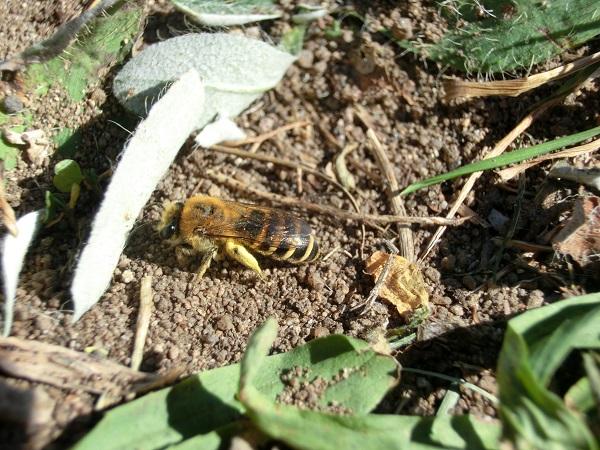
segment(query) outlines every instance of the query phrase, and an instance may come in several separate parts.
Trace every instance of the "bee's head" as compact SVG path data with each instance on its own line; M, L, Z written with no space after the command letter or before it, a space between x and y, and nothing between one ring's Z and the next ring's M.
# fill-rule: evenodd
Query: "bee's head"
M165 207L160 223L157 229L161 238L166 239L177 239L179 232L179 223L181 212L183 207L183 203L177 202L168 202Z

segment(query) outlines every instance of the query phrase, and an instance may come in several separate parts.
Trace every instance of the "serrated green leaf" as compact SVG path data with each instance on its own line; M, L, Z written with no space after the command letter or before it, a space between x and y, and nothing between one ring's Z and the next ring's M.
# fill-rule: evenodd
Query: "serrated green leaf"
M512 441L516 448L558 448L597 449L598 444L583 418L566 407L559 397L548 389L551 378L568 355L577 348L600 348L600 335L597 325L600 321L600 294L592 294L566 300L525 313L509 322L498 364L498 378L501 405L500 410L505 427L505 437Z
M237 421L243 413L243 408L236 399L240 378L240 365L236 364L200 373L173 387L152 393L109 411L96 427L75 446L76 450L97 449L161 449L174 444L188 445L185 441L192 438L205 439L198 434L207 434ZM273 402L286 386L281 376L298 367L306 369L306 380L313 380L317 377L332 381L329 388L337 390L336 399L341 406L360 414L365 414L376 406L387 391L395 384L397 377L397 365L392 358L376 354L366 342L341 335L334 335L312 341L287 353L267 357L260 371L254 374L255 386ZM348 376L338 380L341 369L350 367L358 369L349 372ZM319 401L325 407L331 399L325 394ZM217 438L213 433L208 439Z
M56 164L54 170L55 174L53 178L53 185L60 191L66 193L70 193L73 184L79 184L83 179L83 175L80 166L75 160L65 159Z
M133 43L133 38L138 31L141 23L141 11L137 8L122 8L114 11L110 14L100 16L92 20L86 27L87 32L80 35L76 42L72 43L62 54L43 63L33 64L28 67L25 74L26 84L38 95L45 95L50 87L58 83L64 88L74 102L78 102L84 98L88 87L96 78L100 69L111 65L123 58Z
M575 144L596 136L600 134L600 127L597 127L578 133L563 137L541 144L536 145L507 152L498 157L485 159L465 165L452 171L417 182L413 183L400 192L399 195L406 195L420 189L462 176L476 172L488 170L520 162L555 151L567 146Z
M469 73L501 73L521 68L527 69L536 64L546 61L559 54L577 47L600 34L600 4L595 0L555 0L546 2L523 0L489 0L478 2L451 2L459 4L460 24L452 28L435 44L425 46L421 49L430 59Z

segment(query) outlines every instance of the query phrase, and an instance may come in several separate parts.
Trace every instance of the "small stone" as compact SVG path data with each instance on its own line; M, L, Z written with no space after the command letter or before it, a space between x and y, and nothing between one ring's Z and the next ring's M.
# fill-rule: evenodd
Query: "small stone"
M435 283L439 283L441 279L441 275L439 271L432 267L427 267L424 271L424 275L430 280Z
M450 307L450 311L455 315L459 317L462 317L464 314L464 310L462 306L460 305L453 305Z
M226 331L234 328L231 316L229 315L224 315L218 320L216 324L216 328L221 331Z
M307 275L306 280L307 283L309 287L316 291L321 291L324 287L324 282L318 272L312 272Z
M22 101L17 96L13 95L8 95L3 98L1 106L3 111L8 114L15 114L19 112L23 109L24 105Z
M43 331L47 331L53 328L53 322L51 318L45 315L40 314L35 318L35 322L36 328Z
M544 301L544 294L541 290L537 289L530 292L529 295L527 303L527 309L532 309L537 308L543 305Z
M177 360L179 356L180 353L178 348L179 347L173 346L168 350L168 358L171 360Z
M390 30L393 37L398 40L405 40L413 38L413 27L412 22L409 18L401 17L394 17L394 13L392 13L392 18L394 22Z
M468 275L467 275L462 278L462 282L465 287L470 290L475 290L477 286L477 282L472 276Z
M318 326L312 330L312 337L316 339L317 338L328 336L330 333L328 329L324 327Z
M312 67L314 59L314 55L312 51L304 49L305 50L302 50L298 56L298 63L300 67L307 69L311 67Z
M445 271L449 272L453 271L456 263L456 257L453 255L448 255L443 258L441 262L441 267L443 271Z
M126 269L128 270L124 270L121 275L121 279L123 283L127 284L133 281L135 277L134 273L130 270Z

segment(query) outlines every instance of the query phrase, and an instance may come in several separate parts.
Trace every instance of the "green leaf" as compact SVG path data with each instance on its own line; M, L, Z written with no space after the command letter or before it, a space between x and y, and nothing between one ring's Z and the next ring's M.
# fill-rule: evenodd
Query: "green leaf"
M233 1L213 0L171 0L175 7L200 24L208 26L231 26L278 18L283 14L273 0L237 0Z
M4 161L4 168L7 170L11 170L15 168L18 160L19 150L15 147L9 144L0 136L0 159Z
M70 193L73 184L79 184L83 179L83 175L80 167L76 161L68 159L65 159L56 164L54 170L55 174L53 178L53 185L60 191L66 193Z
M306 450L361 449L419 449L450 448L461 449L484 448L494 449L498 447L499 428L497 424L485 424L467 416L458 417L444 416L436 418L426 418L407 416L383 415L336 415L301 409L293 406L277 404L259 391L256 384L259 374L266 372L263 362L275 335L273 323L267 323L253 335L241 364L241 376L239 397L249 417L258 428L273 439L281 440L293 448ZM369 377L369 373L365 373L363 377Z
M27 85L39 95L45 95L50 87L59 83L66 91L74 102L78 102L84 98L90 84L96 81L101 68L110 66L123 58L128 52L140 27L142 14L139 8L123 8L115 10L110 14L98 16L86 26L87 33L83 33L60 55L44 63L32 64L27 69L25 77Z
M60 210L64 210L66 208L66 204L64 200L57 195L50 192L51 191L45 191L45 204L43 221L46 223L50 222L58 216Z
M583 377L570 387L564 397L565 404L571 409L576 409L583 413L587 413L597 406L591 388L589 380L587 377Z
M598 445L589 428L581 416L568 409L558 396L547 388L555 372L573 350L584 348L600 348L600 334L597 327L600 322L600 294L592 294L566 300L525 313L509 322L498 364L498 379L501 405L500 411L504 424L504 434L518 448L566 448L597 449Z
M240 365L236 364L203 372L191 377L175 386L152 393L109 411L94 429L75 446L76 450L91 449L160 449L176 444L187 445L186 440L196 437L200 439L212 439L207 434L233 423L241 417L243 409L236 397L240 381ZM377 354L371 350L367 342L340 335L333 335L312 341L287 353L267 357L260 371L254 374L255 384L263 394L273 402L290 384L281 379L295 368L304 368L304 380L309 382L319 378L328 381L329 388L319 400L320 405L326 408L333 398L343 407L363 415L375 407L397 379L397 365L393 358ZM351 368L341 376L340 372L345 368ZM270 338L263 341L264 346Z
M295 25L289 30L283 34L279 47L285 51L293 55L298 55L300 52L302 50L307 26L303 24L299 25Z
M597 127L578 133L556 139L552 141L520 149L505 153L498 157L485 159L472 163L466 165L452 171L417 182L410 185L398 194L405 195L426 187L465 175L476 172L483 171L521 162L525 160L549 153L567 146L573 145L596 136L600 134L600 127Z
M444 35L440 41L432 45L422 46L421 52L431 59L469 73L501 73L520 68L528 69L534 65L548 60L564 52L577 47L600 34L600 4L595 0L555 0L546 2L525 0L489 0L478 2L451 2L459 5L460 22Z
M82 135L80 130L75 130L68 128L63 128L58 131L58 133L54 136L53 140L57 148L57 153L60 157L67 158L72 158L75 154L82 140Z
M292 55L259 40L223 33L185 34L147 47L127 63L115 77L113 88L115 96L127 109L144 117L151 106L161 95L166 86L193 68L199 73L205 88L205 107L197 122L197 128L201 129L218 115L234 118L265 91L272 88L278 83L295 59Z

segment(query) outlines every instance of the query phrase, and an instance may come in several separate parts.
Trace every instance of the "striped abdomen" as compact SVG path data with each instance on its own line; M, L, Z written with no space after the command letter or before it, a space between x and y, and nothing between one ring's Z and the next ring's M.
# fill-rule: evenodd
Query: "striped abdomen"
M259 253L272 258L293 263L306 263L311 262L317 259L319 255L319 247L311 227L303 220L297 217L274 210L268 211L254 210L253 214L261 214L266 213L267 217L263 217L263 227L258 233L256 239L248 245Z

